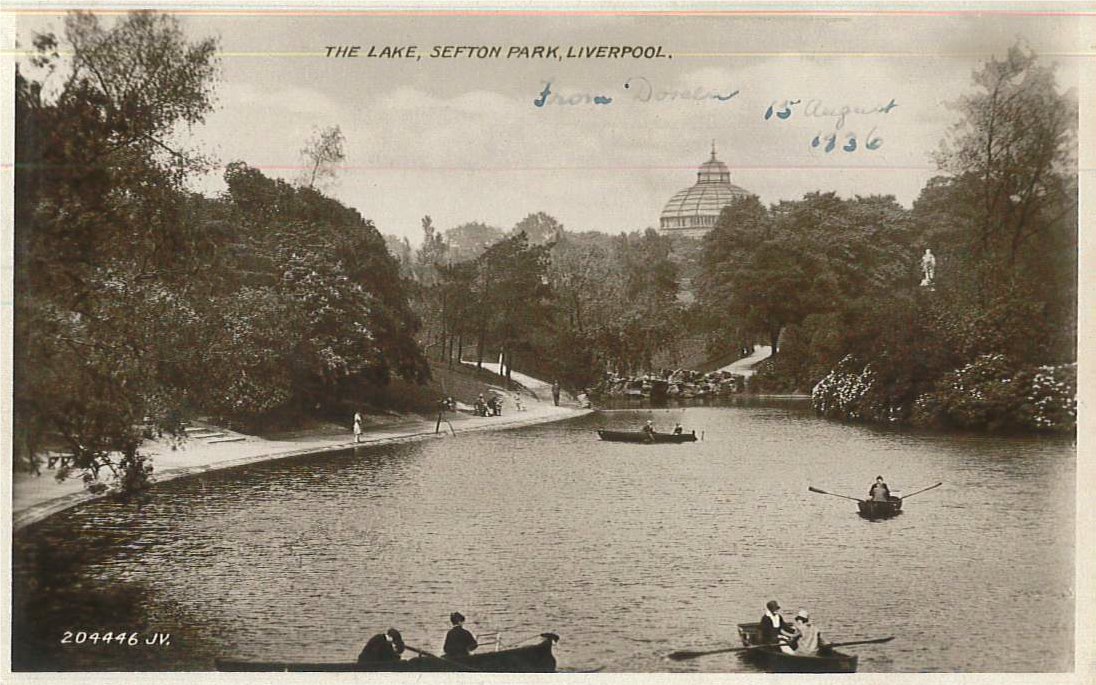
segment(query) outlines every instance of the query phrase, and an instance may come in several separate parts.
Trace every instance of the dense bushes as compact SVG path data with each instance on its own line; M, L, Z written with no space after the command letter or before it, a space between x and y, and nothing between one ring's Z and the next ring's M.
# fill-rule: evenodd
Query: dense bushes
M842 420L882 422L908 421L918 426L998 431L1071 432L1076 428L1076 364L1032 367L1014 364L1002 354L986 354L940 378L930 390L919 395L911 406L896 402L895 396L888 392L871 365L847 357L815 386L812 393L812 407L825 416Z

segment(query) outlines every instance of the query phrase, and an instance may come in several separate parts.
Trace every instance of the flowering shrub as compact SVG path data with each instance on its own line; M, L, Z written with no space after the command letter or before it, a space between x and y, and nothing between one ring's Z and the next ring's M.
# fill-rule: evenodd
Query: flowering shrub
M868 406L866 400L876 380L869 364L857 370L858 365L851 356L846 356L833 370L819 381L812 390L811 399L812 408L826 417L848 420L860 420L874 417L877 412Z
M855 421L897 422L908 420L916 425L987 430L1073 431L1076 426L1076 364L1024 368L1014 364L1003 354L982 354L962 367L943 375L928 392L920 393L912 403L896 401L889 393L870 364L862 366L848 355L816 385L812 393L812 407L826 417Z
M991 430L1016 429L1043 431L1072 431L1076 424L1076 364L1031 368L1018 367L1002 354L984 354L960 368L943 376L931 391L918 397L913 406L912 422L923 425L948 425L956 427Z
M1019 418L1023 425L1036 430L1051 431L1075 431L1077 403L1076 397L1077 367L1076 363L1055 366L1049 365L1037 367L1028 377L1029 381L1026 385L1024 401L1019 408Z

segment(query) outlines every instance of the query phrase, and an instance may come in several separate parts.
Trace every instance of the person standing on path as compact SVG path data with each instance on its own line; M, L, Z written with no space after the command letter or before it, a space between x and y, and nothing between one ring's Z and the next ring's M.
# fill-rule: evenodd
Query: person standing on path
M555 380L552 385L552 393L553 401L555 406L559 406L560 394L561 390L560 385L558 380Z
M360 442L363 430L363 418L360 412L355 412L353 419L353 429L355 441L356 443Z

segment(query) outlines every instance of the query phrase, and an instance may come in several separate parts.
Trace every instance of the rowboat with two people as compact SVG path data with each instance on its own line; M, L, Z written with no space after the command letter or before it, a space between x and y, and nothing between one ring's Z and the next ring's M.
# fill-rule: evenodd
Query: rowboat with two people
M535 644L459 656L446 655L440 656L406 645L406 649L417 654L414 658L384 661L332 662L302 662L250 661L227 659L216 659L217 671L246 672L475 672L498 673L555 673L557 664L551 648L560 637L552 632L540 633L541 642Z
M621 431L597 430L600 439L604 441L647 444L664 443L676 444L688 442L695 442L697 438L695 431L685 433L680 423L676 424L672 432L664 433L656 431L652 421L648 420L640 431Z
M858 666L858 656L838 651L837 647L868 644L881 644L893 641L893 637L858 640L819 645L817 654L805 655L784 651L780 642L767 643L762 640L762 624L758 622L737 624L738 632L743 646L702 651L679 651L669 654L668 658L678 661L714 654L736 652L746 661L769 672L780 673L855 673Z
M661 444L665 443L676 444L698 441L695 432L678 434L668 433L648 433L641 431L621 431L597 430L600 439L604 441L646 444Z

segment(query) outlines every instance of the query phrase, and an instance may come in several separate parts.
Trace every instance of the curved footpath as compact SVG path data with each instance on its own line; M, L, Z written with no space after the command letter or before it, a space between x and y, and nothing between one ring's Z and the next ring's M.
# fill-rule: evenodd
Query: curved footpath
M142 453L152 458L154 482L158 483L216 470L308 454L316 454L348 449L443 438L470 432L506 429L564 420L591 412L571 406L554 406L552 402L522 393L526 411L517 412L512 402L507 402L502 417L477 417L448 413L441 424L441 432L435 433L436 419L416 419L367 431L357 444L349 434L315 435L283 440L273 440L220 430L228 436L207 442L195 437L189 438L175 449L167 441L152 441L143 446ZM40 475L16 473L12 482L13 530L18 530L66 509L107 496L88 493L78 475L58 482L52 471L43 469Z

